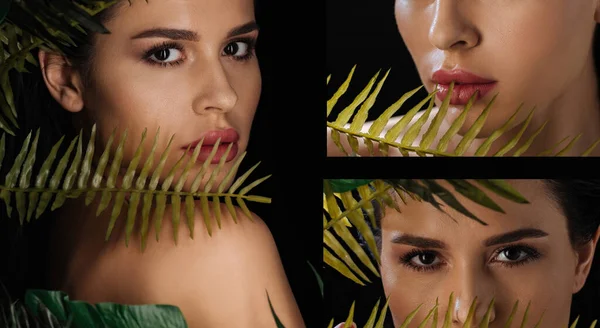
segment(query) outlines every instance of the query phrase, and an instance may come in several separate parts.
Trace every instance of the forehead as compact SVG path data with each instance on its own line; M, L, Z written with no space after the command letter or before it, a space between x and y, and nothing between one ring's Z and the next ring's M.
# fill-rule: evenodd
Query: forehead
M204 32L216 31L220 29L229 29L254 20L254 0L248 0L130 0L131 4L126 0L122 0L116 5L114 13L105 24L112 34L119 34L119 31L128 31L145 29L151 27L185 28L194 30L198 32Z
M400 203L401 214L391 208L387 209L381 223L383 231L398 231L406 233L422 234L431 234L437 236L475 234L483 236L525 228L534 228L543 229L548 232L553 231L566 230L566 220L562 211L558 206L545 183L540 180L507 180L511 185L528 200L530 204L520 204L506 199L491 192L472 181L470 182L484 191L505 213L496 212L473 202L466 197L455 191L451 185L444 181L437 181L452 193L457 200L468 210L481 220L488 224L485 226L475 221L446 205L442 207L446 214L440 211L428 203L416 201L406 197L406 204Z

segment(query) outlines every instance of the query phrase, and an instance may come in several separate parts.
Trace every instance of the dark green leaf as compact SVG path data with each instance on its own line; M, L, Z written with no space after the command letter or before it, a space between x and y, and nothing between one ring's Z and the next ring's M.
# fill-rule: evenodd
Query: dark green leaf
M10 6L12 1L10 0L2 0L4 1L0 2L0 23L2 23L6 17L10 9Z
M353 190L359 187L370 183L374 179L328 179L331 185L332 191L335 193L341 193Z
M317 279L317 280L320 290L322 297L324 297L323 281L322 280L319 274L314 267L310 262L307 262L311 268L315 275Z
M469 199L474 202L493 210L498 212L505 213L499 205L497 204L490 198L481 190L466 180L452 179L446 180L454 187L456 191Z
M91 304L80 301L71 301L65 292L40 290L27 290L25 298L25 303L27 307L34 315L38 315L39 309L45 307L62 322L72 319L73 327L100 328L143 328L147 327L182 328L187 328L187 323L178 307L169 305L124 305L112 303L105 303Z
M269 296L267 291L267 296L270 308L276 324L277 326L277 328L285 328L285 327L280 320L276 314L273 307Z
M497 180L489 179L487 180L476 180L476 182L497 194L507 199L523 204L530 204L520 193L504 180Z
M433 180L421 180L431 191L431 192L437 196L446 204L462 214L484 225L488 225L479 219L464 207L454 196L453 194Z

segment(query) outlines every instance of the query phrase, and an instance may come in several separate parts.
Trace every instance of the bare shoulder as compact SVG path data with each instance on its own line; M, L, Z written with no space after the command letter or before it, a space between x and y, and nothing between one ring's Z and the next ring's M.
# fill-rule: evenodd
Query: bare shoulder
M268 292L274 307L286 327L303 327L302 319L281 263L275 242L266 224L256 215L251 212L251 219L238 207L231 213L223 203L219 208L220 220L216 219L215 210L211 209L210 218L206 218L198 202L194 212L192 240L190 232L192 225L187 222L185 209L181 209L179 226L173 222L172 208L167 207L157 243L155 228L150 229L147 249L142 253L139 244L139 235L134 236L129 247L125 247L122 238L115 239L115 244L106 249L89 271L86 283L79 283L78 293L80 298L98 302L107 301L129 304L170 304L178 306L182 311L190 327L224 327L229 326L252 327L276 327L266 298ZM174 234L178 240L175 245Z

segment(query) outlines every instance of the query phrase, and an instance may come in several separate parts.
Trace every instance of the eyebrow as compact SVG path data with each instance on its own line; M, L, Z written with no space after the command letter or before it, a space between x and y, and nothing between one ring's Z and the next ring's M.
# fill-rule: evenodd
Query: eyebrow
M484 241L484 246L490 246L507 243L518 241L527 238L540 238L548 236L549 234L539 229L529 228L521 229L499 235L490 237Z
M152 29L146 30L133 36L132 39L150 38L155 37L165 38L173 40L198 41L200 36L195 32L190 30L181 29L161 28L154 28ZM248 23L235 27L228 32L227 37L228 38L239 35L248 33L259 29L258 24L253 21Z
M412 246L420 248L436 248L443 249L447 248L446 244L439 240L423 237L421 237L409 234L403 234L392 238L391 242L397 244L403 244Z
M498 235L486 239L483 243L486 247L513 242L528 238L539 238L547 236L549 234L539 229L529 228L521 229ZM421 248L429 248L446 249L447 245L442 241L435 239L408 234L401 234L403 235L396 236L391 239L391 242L397 244L403 244Z

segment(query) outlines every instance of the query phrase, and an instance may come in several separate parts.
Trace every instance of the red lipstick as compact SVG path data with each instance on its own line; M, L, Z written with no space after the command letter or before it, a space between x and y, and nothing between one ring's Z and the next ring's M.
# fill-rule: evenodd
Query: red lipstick
M475 92L479 90L476 101L484 97L488 93L497 85L497 81L484 78L462 70L456 70L450 71L438 70L433 74L432 81L438 84L438 91L436 95L442 102L448 94L450 85L453 80L455 82L453 92L450 101L450 105L466 105Z
M193 154L195 147L202 141L201 148L199 152L198 159L202 161L206 161L213 150L214 146L220 138L220 143L210 164L218 164L221 159L225 154L227 149L231 144L231 149L225 161L228 162L234 159L238 152L238 146L239 134L234 129L230 128L225 130L215 130L207 132L203 135L203 137L185 146L180 149L187 150L189 146L189 153Z

